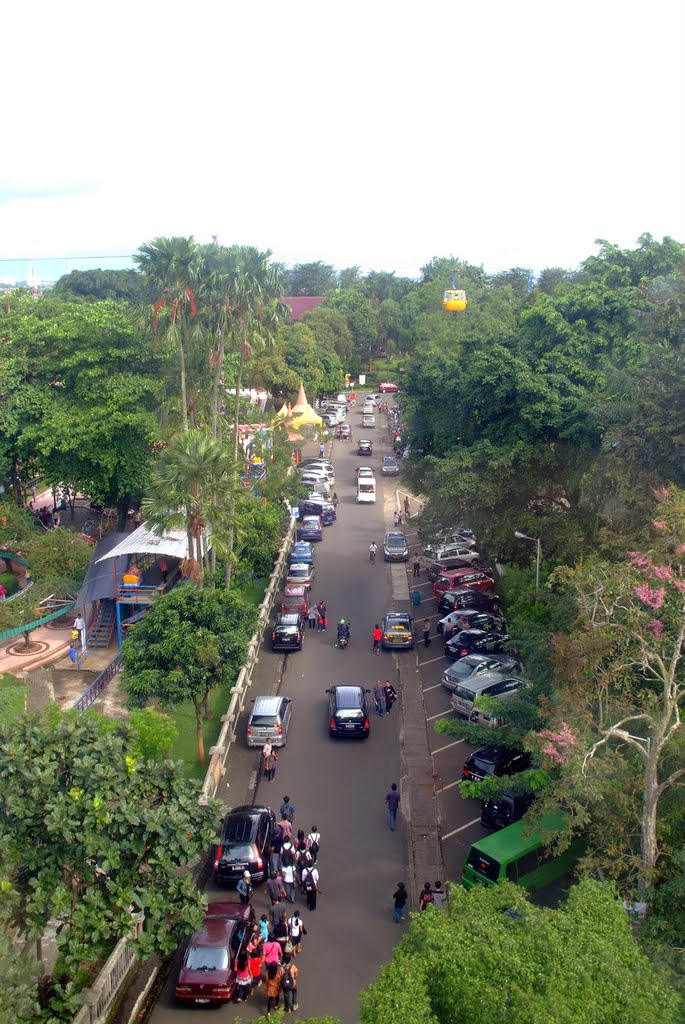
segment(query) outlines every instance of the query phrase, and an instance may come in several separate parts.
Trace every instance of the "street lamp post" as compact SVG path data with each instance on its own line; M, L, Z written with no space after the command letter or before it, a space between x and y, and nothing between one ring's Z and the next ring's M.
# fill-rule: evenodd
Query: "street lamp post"
M529 541L536 544L536 596L539 590L540 561L541 559L541 547L540 538L534 538L526 535L519 531L515 531L514 534L515 538Z

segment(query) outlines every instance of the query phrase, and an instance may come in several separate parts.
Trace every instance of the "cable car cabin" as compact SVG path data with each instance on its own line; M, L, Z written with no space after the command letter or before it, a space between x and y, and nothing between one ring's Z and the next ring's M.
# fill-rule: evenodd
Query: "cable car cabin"
M458 290L453 288L445 290L443 300L443 306L446 311L465 311L467 304L466 295L464 290Z

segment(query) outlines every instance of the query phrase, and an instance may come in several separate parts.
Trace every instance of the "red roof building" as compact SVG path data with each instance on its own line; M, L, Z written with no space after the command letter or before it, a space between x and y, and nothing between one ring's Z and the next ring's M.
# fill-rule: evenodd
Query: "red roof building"
M293 296L283 298L283 303L289 307L291 311L291 318L293 322L298 321L306 313L314 309L326 300L326 296Z

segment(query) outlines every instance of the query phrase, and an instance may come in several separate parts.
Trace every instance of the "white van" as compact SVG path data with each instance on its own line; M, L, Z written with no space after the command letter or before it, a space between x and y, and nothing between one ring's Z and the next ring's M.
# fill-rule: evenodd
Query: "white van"
M374 477L367 477L363 476L358 479L357 486L357 492L356 501L359 503L376 503L376 482Z

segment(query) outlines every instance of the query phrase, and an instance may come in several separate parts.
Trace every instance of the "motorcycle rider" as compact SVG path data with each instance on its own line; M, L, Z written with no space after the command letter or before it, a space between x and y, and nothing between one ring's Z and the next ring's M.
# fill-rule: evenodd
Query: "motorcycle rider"
M376 556L378 548L376 542L373 540L369 546L369 559L371 563L375 563Z
M348 622L342 617L337 627L337 636L339 643L342 639L345 642L349 642L350 638L350 627Z

